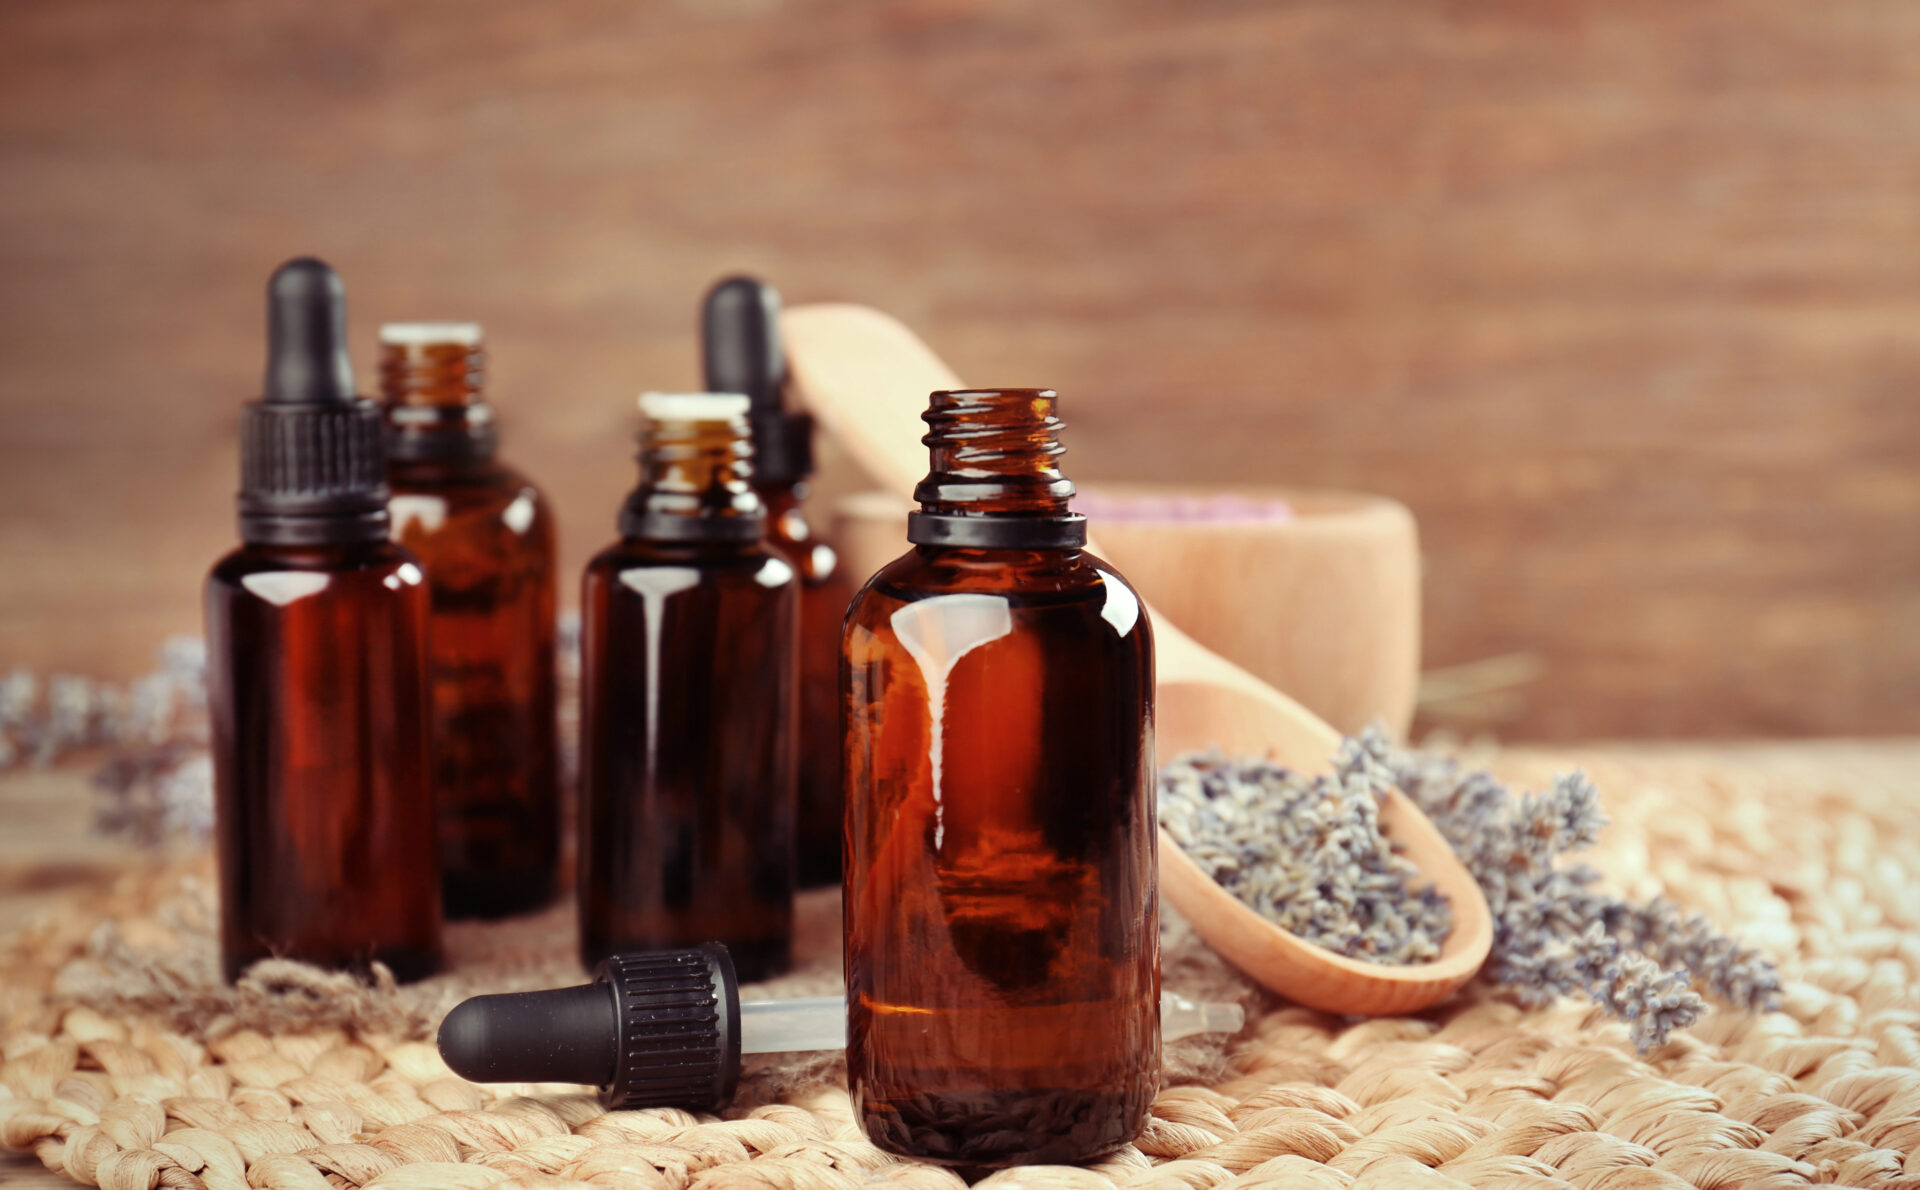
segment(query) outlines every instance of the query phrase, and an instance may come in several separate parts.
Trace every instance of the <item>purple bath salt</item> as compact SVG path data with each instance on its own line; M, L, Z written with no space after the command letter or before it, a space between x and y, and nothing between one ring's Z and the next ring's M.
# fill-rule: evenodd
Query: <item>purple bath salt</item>
M1274 523L1293 520L1297 513L1287 501L1277 498L1255 498L1233 493L1135 496L1104 493L1096 490L1082 492L1075 500L1075 507L1096 522L1170 522L1216 524Z

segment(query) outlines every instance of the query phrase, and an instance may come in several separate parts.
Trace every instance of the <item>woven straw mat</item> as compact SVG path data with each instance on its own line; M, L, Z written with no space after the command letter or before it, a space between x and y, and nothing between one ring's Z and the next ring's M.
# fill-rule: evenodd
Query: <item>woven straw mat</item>
M1167 986L1190 994L1244 997L1252 1021L1239 1037L1170 1048L1169 1080L1139 1141L1091 1168L1039 1167L998 1172L979 1184L996 1187L1569 1186L1605 1190L1645 1187L1920 1186L1920 769L1920 745L1701 750L1593 749L1576 754L1500 753L1496 770L1534 786L1577 762L1597 780L1614 822L1595 858L1615 888L1634 897L1666 892L1778 956L1787 988L1778 1013L1717 1012L1654 1053L1636 1055L1622 1026L1577 1001L1528 1012L1481 985L1420 1016L1352 1021L1274 1002L1240 982L1176 924L1168 937ZM228 990L214 977L205 860L129 878L91 902L35 923L2 947L0 1141L79 1182L107 1187L389 1187L832 1188L884 1183L926 1188L962 1185L954 1172L893 1159L866 1143L853 1120L840 1066L828 1057L754 1068L735 1107L718 1117L671 1109L607 1113L578 1089L482 1088L453 1077L428 1043L436 1017L466 992L576 981L565 909L526 922L451 930L455 974L409 988L365 987L289 964ZM802 970L771 993L836 987L832 898L803 903ZM0 1181L38 1175L28 1157L0 1155Z

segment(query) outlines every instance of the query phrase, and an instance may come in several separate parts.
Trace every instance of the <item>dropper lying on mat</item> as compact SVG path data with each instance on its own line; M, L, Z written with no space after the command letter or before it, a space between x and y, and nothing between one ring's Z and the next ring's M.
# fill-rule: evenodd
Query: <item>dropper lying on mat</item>
M846 1003L841 996L828 996L741 1002L732 961L723 945L708 943L696 948L615 955L598 966L594 982L574 987L473 997L456 1006L443 1021L437 1038L441 1055L456 1073L474 1082L564 1082L596 1085L609 1109L657 1106L716 1108L732 1096L743 1054L838 1049L846 1044ZM1167 992L1161 1002L1162 1038L1170 1041L1202 1033L1239 1031L1245 1020L1239 1005L1197 1002Z

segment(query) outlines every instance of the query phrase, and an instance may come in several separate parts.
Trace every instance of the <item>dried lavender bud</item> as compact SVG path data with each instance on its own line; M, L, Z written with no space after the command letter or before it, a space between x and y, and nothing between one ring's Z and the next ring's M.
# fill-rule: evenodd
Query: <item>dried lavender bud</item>
M1596 890L1600 875L1588 865L1559 866L1560 856L1590 846L1606 823L1593 784L1579 773L1559 777L1547 792L1516 798L1488 772L1466 772L1451 758L1387 746L1378 731L1363 735L1384 750L1393 782L1420 806L1458 853L1484 891L1493 913L1495 938L1483 978L1514 988L1524 1003L1583 993L1631 1026L1635 1043L1644 1051L1697 1019L1705 1004L1695 987L1703 987L1738 1008L1771 1009L1781 988L1777 969L1757 952L1714 930L1703 914L1688 914L1662 898L1638 906Z
M37 714L38 683L31 673L22 668L15 668L0 683L0 769L24 763L26 757L36 752L39 718Z
M0 679L0 770L21 765L47 766L76 751L103 749L107 752L93 782L103 795L95 805L95 829L151 844L176 834L200 839L210 831L212 810L211 769L206 754L208 731L205 713L205 647L194 638L174 638L162 645L159 670L123 687L82 676L54 674L43 683L22 667Z
M1343 748L1332 775L1311 778L1264 760L1230 761L1218 752L1180 757L1160 771L1160 823L1205 872L1243 902L1297 936L1344 955L1395 965L1434 958L1452 925L1451 908L1411 864L1396 855L1379 827L1378 806L1391 782L1380 744L1354 739Z
M93 781L103 795L95 807L95 829L150 845L175 837L202 840L210 836L213 824L213 791L205 690L206 647L198 638L170 638L160 649L158 670L131 683L121 702L121 712L112 724L113 748Z
M1663 966L1681 970L1725 1002L1751 1011L1774 1009L1780 990L1778 970L1759 952L1717 932L1703 913L1686 911L1662 897L1640 906L1609 902L1604 920L1616 921L1631 943Z
M210 754L200 750L169 769L160 772L153 780L158 821L158 833L163 837L171 836L201 839L210 837L213 830L213 768Z
M46 715L35 758L36 763L45 765L63 752L87 747L110 740L113 727L111 698L106 696L107 687L88 678L70 675L53 675L48 683Z
M1452 921L1443 900L1392 852L1378 830L1378 805L1387 788L1397 786L1416 802L1445 836L1479 883L1493 912L1494 942L1481 978L1509 987L1522 1003L1540 1004L1562 995L1584 995L1629 1025L1635 1044L1644 1051L1697 1020L1705 1005L1697 986L1749 1011L1771 1008L1780 989L1778 973L1762 955L1715 931L1706 918L1661 899L1637 906L1596 890L1600 874L1587 865L1560 865L1562 856L1590 847L1606 824L1593 783L1578 773L1561 776L1544 792L1514 796L1488 772L1464 771L1450 758L1393 747L1377 729L1343 741L1331 775L1311 779L1264 760L1230 761L1216 753L1180 757L1161 772L1161 822L1202 869L1254 909L1300 937L1354 957L1401 963L1432 958Z
M123 687L81 676L55 673L43 683L27 670L18 668L0 682L0 769L29 763L42 768L75 751L141 743L158 745L181 737L204 741L204 647L193 638L175 638L162 647L160 670Z

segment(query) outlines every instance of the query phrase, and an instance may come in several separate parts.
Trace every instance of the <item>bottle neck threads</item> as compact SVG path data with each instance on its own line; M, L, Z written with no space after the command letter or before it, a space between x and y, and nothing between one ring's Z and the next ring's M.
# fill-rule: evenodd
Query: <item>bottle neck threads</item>
M380 379L390 458L403 462L436 460L475 461L492 458L497 449L498 437L493 408L484 398L485 356L479 327L469 324L388 324L381 329Z
M1064 424L1056 414L1057 394L1047 388L935 391L922 418L930 428L922 440L929 449L929 473L914 490L921 509L909 516L908 538L914 544L989 549L1080 548L1086 541L1085 518L1068 510L1075 488L1059 469L1056 460L1065 452L1058 435Z
M669 542L713 541L752 542L762 537L766 508L753 487L753 449L745 397L728 394L648 394L640 399L644 421L639 454L640 482L623 507L619 524L623 538Z

